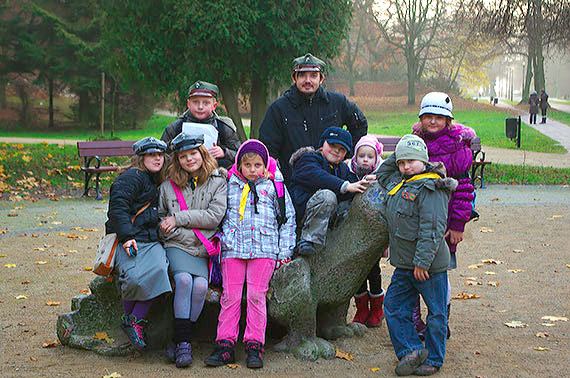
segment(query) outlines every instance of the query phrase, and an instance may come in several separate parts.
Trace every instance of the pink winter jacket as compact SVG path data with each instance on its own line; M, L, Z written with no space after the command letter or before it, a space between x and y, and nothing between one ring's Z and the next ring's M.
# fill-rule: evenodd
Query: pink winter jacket
M474 189L469 177L472 161L472 152L470 148L472 139L476 136L475 132L472 128L458 124L453 124L450 128L446 128L436 133L430 133L424 132L421 128L421 123L419 122L413 125L413 133L421 137L427 145L430 162L443 162L447 172L448 177L452 177L458 180L459 184L455 192L451 195L448 207L448 229L463 232L465 225L470 219L472 207L472 202L474 198ZM456 245L449 244L451 252L455 253Z

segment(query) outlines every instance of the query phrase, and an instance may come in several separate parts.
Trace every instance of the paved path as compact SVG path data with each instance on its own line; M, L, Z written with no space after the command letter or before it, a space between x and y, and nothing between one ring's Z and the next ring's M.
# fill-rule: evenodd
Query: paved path
M555 109L563 112L570 113L570 105L568 104L563 104L552 102L550 102L550 105Z
M561 146L570 152L570 126L547 117L547 120L545 124L538 123L534 124L529 124L529 113L520 110L515 107L505 103L499 102L496 107L506 108L511 110L521 116L522 122L535 129L541 133L559 142ZM540 122L542 116L538 115L536 119Z

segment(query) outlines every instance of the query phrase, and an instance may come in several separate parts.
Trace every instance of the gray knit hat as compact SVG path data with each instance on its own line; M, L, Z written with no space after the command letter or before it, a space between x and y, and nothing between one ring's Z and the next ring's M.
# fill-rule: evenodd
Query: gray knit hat
M396 146L395 151L397 161L402 160L419 160L427 164L429 160L428 154L427 147L424 141L418 135L407 134L402 137Z

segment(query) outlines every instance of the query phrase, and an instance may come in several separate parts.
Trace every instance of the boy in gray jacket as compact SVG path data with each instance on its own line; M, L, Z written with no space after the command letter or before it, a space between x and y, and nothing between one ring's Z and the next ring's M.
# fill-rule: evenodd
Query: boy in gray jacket
M457 186L457 181L451 178L445 178L445 169L442 163L430 164L426 146L422 139L414 135L405 135L398 143L394 153L383 163L378 172L378 181L386 189L385 212L389 229L390 257L391 264L396 267L384 301L385 315L391 339L397 356L400 361L394 371L399 375L431 375L437 372L443 363L446 345L447 293L447 272L450 256L449 250L444 238L447 222L448 204L450 192ZM425 348L420 340L414 327L412 316L415 299L420 293L429 309L427 320L428 326L425 335Z

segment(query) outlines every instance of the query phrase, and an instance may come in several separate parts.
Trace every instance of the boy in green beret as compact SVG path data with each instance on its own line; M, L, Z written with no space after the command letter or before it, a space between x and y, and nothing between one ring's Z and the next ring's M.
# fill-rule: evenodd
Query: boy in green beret
M219 166L227 168L231 167L234 162L236 153L240 145L239 139L236 134L236 128L231 118L218 116L215 111L218 104L216 101L219 91L217 85L203 81L198 81L191 85L188 91L187 105L188 107L185 113L178 119L167 126L160 138L169 145L169 151L171 151L170 142L182 131L184 123L190 123L189 127L192 127L192 123L197 124L208 124L213 126L217 132L217 139L209 149L210 155L216 159Z

